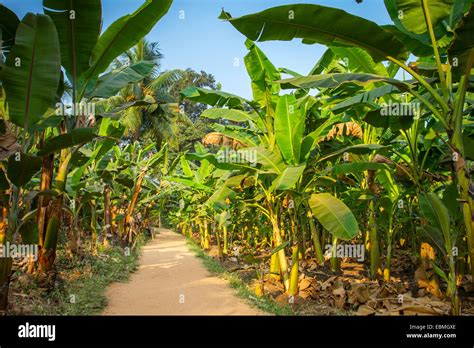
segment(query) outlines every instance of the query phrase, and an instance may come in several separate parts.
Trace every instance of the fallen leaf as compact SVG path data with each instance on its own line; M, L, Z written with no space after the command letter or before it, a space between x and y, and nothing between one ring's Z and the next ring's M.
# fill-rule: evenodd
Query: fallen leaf
M363 284L354 283L351 287L359 303L363 303L367 302L370 298L370 295L367 286Z
M375 314L376 312L374 309L366 305L362 305L360 306L359 306L358 310L356 313L356 315L362 316L366 316Z
M312 292L308 291L302 290L304 291L300 291L299 294L300 297L306 300L307 298L311 297L311 293Z
M425 242L421 244L421 250L420 255L422 259L424 259L435 260L435 251L433 247L429 244Z
M335 289L334 289L332 293L337 296L344 297L346 293L346 292L344 288L345 287L340 287Z
M312 279L310 278L306 278L302 279L299 285L299 290L301 291L306 289L311 286L312 282Z

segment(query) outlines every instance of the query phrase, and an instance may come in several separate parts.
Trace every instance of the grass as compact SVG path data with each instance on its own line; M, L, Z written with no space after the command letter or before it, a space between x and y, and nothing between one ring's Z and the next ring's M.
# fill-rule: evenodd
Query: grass
M31 314L42 315L99 315L107 305L105 292L110 283L127 281L132 273L136 270L139 264L140 250L146 242L145 237L141 236L135 249L127 256L121 247L115 246L104 247L100 246L95 255L85 251L81 257L76 257L72 260L67 258L63 249L58 249L57 267L58 277L52 290L38 288L34 281L30 281L25 284L18 284L21 282L13 282L14 292L24 294L16 302L20 302L22 308L14 308L13 314L27 315ZM237 296L245 300L253 307L257 308L269 314L280 315L293 315L294 313L289 306L280 305L268 296L257 297L245 282L236 274L227 271L220 262L214 259L205 252L191 239L187 237L187 243L189 247L202 262L208 271L225 279L235 291Z
M63 254L63 250L58 250L58 257L57 261L58 277L52 290L40 289L31 281L14 291L28 294L28 304L20 309L21 314L52 315L99 315L107 305L105 291L110 284L116 282L125 282L138 267L141 248L146 241L145 237L141 237L136 246L130 253L125 253L124 249L118 246L98 247L96 255L86 252L80 257L68 260Z
M282 316L294 315L294 313L289 306L284 306L275 302L268 296L257 297L249 288L247 284L237 275L229 272L216 260L210 256L204 251L191 239L187 236L187 243L190 248L202 262L208 271L215 275L217 275L228 281L231 287L236 290L236 295L245 300L253 307L255 307L267 313Z

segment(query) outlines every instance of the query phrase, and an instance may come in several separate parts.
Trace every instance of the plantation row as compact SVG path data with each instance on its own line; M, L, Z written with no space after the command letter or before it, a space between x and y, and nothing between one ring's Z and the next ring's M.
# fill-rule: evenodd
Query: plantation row
M117 20L101 34L102 5L100 0L80 1L54 1L44 0L44 14L28 14L21 20L5 6L0 5L0 26L3 40L1 59L1 147L2 169L0 173L3 212L0 233L1 245L38 245L38 255L20 255L0 258L0 311L6 311L12 263L28 259L28 266L18 270L33 275L41 286L51 287L56 277L55 260L58 248L65 248L69 257L80 260L85 249L95 254L98 245L118 244L124 247L127 254L135 245L138 231L143 231L157 212L156 196L160 191L160 175L166 174L168 149L159 136L167 130L150 126L166 121L169 128L173 124L177 108L162 91L185 72L172 71L159 74L156 62L161 56L155 45L143 39L168 10L172 1L147 1L133 13ZM149 132L140 131L148 125ZM149 136L155 130L156 136Z
M415 259L418 268L416 278L413 269L409 275L416 285L451 305L451 314L461 315L467 284L472 284L474 273L473 189L471 175L474 145L473 122L474 7L471 0L439 1L384 0L394 25L382 26L335 8L309 4L287 5L236 18L223 10L219 18L246 36L245 66L251 81L252 101L220 90L209 77L189 78L189 72L176 70L160 73L157 68L158 53L143 39L168 10L172 0L149 0L133 14L120 18L101 34L101 0L61 1L43 0L45 14L28 14L21 20L11 11L0 4L0 25L3 41L1 60L1 160L0 184L3 213L0 228L0 243L38 244L39 258L30 262L24 271L50 283L54 278L57 247L67 248L71 258L80 258L80 250L87 246L94 252L98 245L118 244L127 250L134 247L138 234L163 221L187 236L196 238L206 251L215 245L220 259L235 259L258 268L257 277L279 282L288 296L296 296L303 287L303 264L316 263L318 269L329 274L342 274L346 260L362 264L368 277L382 285L400 282L401 275L392 270L393 263L405 262L403 254ZM307 44L321 43L328 48L307 76L272 64L255 42L298 39ZM0 311L6 310L13 258L0 258ZM176 130L180 122L205 136L201 140L182 132L188 143L176 146Z
M335 274L341 273L341 259L348 258L360 263L367 249L368 277L388 283L400 281L400 275L390 276L394 249L401 250L399 258L406 257L405 251L419 259L415 284L441 299L450 299L453 315L462 313L457 288L472 280L474 249L471 167L473 143L472 122L473 8L470 1L457 1L453 6L441 1L386 1L385 3L395 25L382 27L338 9L314 5L288 5L237 18L223 11L220 16L248 38L245 65L252 83L253 101L223 92L190 87L181 93L186 99L212 106L200 115L215 122L214 132L202 139L204 144L232 147L233 150L209 150L197 143L194 152L181 157L181 175L169 179L182 185L181 194L173 193L181 202L180 209L170 215L183 234L199 234L202 247L207 250L214 234L220 255L233 254L230 246L233 240L249 257L243 259L248 263L257 264L271 277L279 277L288 295L296 295L304 280L299 273L308 260L315 260L324 270L325 256L330 256L331 271ZM253 41L289 40L299 37L306 44L321 43L329 46L308 76L275 67ZM411 76L411 80L400 81L401 71Z

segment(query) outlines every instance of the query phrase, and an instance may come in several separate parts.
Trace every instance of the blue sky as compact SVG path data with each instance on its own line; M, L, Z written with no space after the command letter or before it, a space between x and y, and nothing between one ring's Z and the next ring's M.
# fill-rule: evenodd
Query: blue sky
M168 13L149 34L149 40L158 42L165 57L162 63L162 69L191 68L198 71L203 70L213 74L222 85L222 90L248 98L251 96L250 83L243 61L246 51L244 43L245 37L237 31L229 24L217 18L223 8L235 17L256 12L279 5L295 3L310 3L340 8L381 24L391 23L382 0L364 0L362 4L357 4L354 0L210 0L175 0ZM297 40L290 42L272 42L258 43L260 47L277 67L285 67L304 74L309 72L324 51L325 47L318 45L305 45ZM137 9L145 1L139 0L102 0L104 28L120 17ZM11 9L21 17L28 12L42 13L41 0L3 0L3 4ZM234 65L237 58L239 66ZM185 18L181 19L183 13Z

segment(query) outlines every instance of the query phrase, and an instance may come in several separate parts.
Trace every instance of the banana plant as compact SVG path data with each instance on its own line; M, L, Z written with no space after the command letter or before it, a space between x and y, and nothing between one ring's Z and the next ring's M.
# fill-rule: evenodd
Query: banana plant
M105 72L116 57L133 46L154 27L157 22L169 9L171 1L161 1L149 0L133 13L119 19L100 35L102 13L100 0L92 0L87 3L75 1L71 2L66 1L56 2L45 0L43 4L45 9L45 13L51 17L58 30L61 55L61 63L65 70L69 81L72 87L72 105L85 102L84 97L97 95L104 96L104 92L98 93L104 90L112 94L116 89L110 90L110 85L119 88L143 76L143 72L138 73L132 67L125 71L121 70L112 72L105 76L98 77L101 73ZM46 231L51 233L51 245L44 246L40 263L45 271L50 270L53 264L58 232L60 223L54 219L48 219ZM65 183L69 170L69 164L72 154L71 150L64 148L61 152L58 175L56 180L59 184L56 189L64 191ZM74 131L80 124L85 115L76 115L78 119L66 119L62 122L61 129L62 135L67 135Z
M306 197L302 201L308 201L311 186L301 184L310 159L319 142L340 118L329 115L312 114L317 108L317 100L308 96L299 99L294 95L279 95L280 89L278 82L281 78L280 73L257 46L247 39L246 44L249 52L245 58L246 67L251 79L254 100L250 101L224 92L192 88L182 91L183 96L191 100L208 104L215 107L203 112L202 117L242 123L247 127L230 125L224 126L218 124L214 127L221 134L239 142L244 147L239 151L254 152L256 161L254 168L248 163L219 163L217 155L205 154L206 158L212 161L217 167L226 168L232 167L246 173L250 177L254 177L257 188L261 191L261 203L257 200L253 202L269 220L273 228L273 237L274 247L278 249L283 243L280 216L282 198L295 191L295 196ZM345 204L333 196L326 194L312 194L308 205L296 204L297 209L304 206L333 234L343 240L352 238L357 234L358 228L354 217ZM280 272L286 289L291 296L297 293L297 266L292 267L293 271L289 271L284 247L277 252ZM310 117L319 117L319 126L311 131L306 131L306 123ZM358 151L362 152L366 151L370 152L378 147L368 147L347 147L346 152ZM293 255L299 255L297 242L293 249ZM245 110L247 105L251 111Z
M40 157L31 154L35 139L31 132L34 126L39 122L41 115L45 114L50 106L55 102L60 83L60 55L57 31L49 16L29 14L20 21L12 15L10 19L9 25L16 25L16 31L14 37L14 43L8 53L1 72L3 103L1 112L3 120L10 124L22 138L20 148L9 158L6 171L10 178L11 193L9 199L9 206L13 208L8 210L8 230L2 242L12 239L18 226L20 215L19 207L23 194L23 188L40 169L42 161ZM1 285L0 302L2 306L0 310L4 310L7 303L6 297L8 293L11 259L0 259L2 280L0 278ZM38 49L35 43L39 44L44 49Z
M437 274L445 280L448 285L447 294L451 301L453 315L460 315L460 302L458 294L457 285L456 259L458 255L458 249L455 242L459 239L459 235L455 231L449 210L436 193L431 192L420 196L420 203L422 215L426 220L427 224L420 226L420 232L428 236L440 250L444 257L444 261L448 263L449 267L449 272L447 274L433 262L432 264Z
M120 238L124 244L133 245L135 240L134 237L136 232L133 228L133 223L136 219L134 215L137 207L142 201L140 195L145 187L150 185L154 187L159 174L158 165L162 163L167 149L167 145L162 146L161 151L156 151L157 143L152 143L142 148L140 143L136 142L122 149L116 145L112 148L113 152L94 168L94 171L98 172L106 185L112 186L116 183L121 184L125 189L125 196L128 203L124 209L124 213L120 220ZM75 174L77 183L77 175Z
M148 33L169 8L171 1L148 1L133 14L121 18L101 35L101 0L92 0L84 2L72 1L52 1L44 0L45 14L28 14L20 21L14 13L2 5L2 32L7 40L7 51L2 48L1 85L2 106L1 116L21 139L20 148L14 157L10 157L6 172L10 173L11 192L8 213L8 235L2 241L12 238L18 227L19 215L18 207L30 179L41 169L40 189L45 193L39 198L38 221L38 231L40 248L39 269L45 273L51 271L54 261L65 196L66 183L71 159L80 147L98 137L93 128L84 127L84 112L79 115L80 120L70 117L64 111L65 85L71 85L71 98L74 106L82 102L86 92L97 87L99 75L105 71L114 58L132 46ZM0 260L2 291L0 295L3 310L5 306L11 263L10 259ZM54 177L54 156L59 153L59 165ZM54 196L48 198L46 192L53 188L57 191ZM125 79L132 78L128 74Z
M210 245L209 223L215 215L219 217L219 228L215 230L217 240L219 249L223 254L227 252L227 225L226 221L221 219L226 210L229 209L228 199L232 199L236 194L233 188L232 181L233 171L218 168L205 157L210 154L201 146L197 144L195 153L191 155L184 155L180 157L181 171L181 175L174 175L169 177L168 180L176 183L190 192L183 204L180 210L183 214L189 211L189 206L195 206L196 209L193 215L200 232L201 244L205 249L209 249ZM190 228L188 223L183 226L183 231ZM197 168L194 161L199 161L200 165ZM223 241L223 250L221 245L221 241Z
M383 209L382 216L386 217L387 221L387 246L386 263L383 274L385 281L390 282L391 266L391 262L393 251L393 243L395 231L395 219L397 211L398 210L403 208L403 200L401 200L401 194L400 189L391 172L386 169L380 171L375 175L385 190L384 196L379 199L379 204Z
M384 61L389 62L391 71L398 68L409 74L417 83L415 85L382 76L364 73L356 74L329 74L325 76L314 75L306 77L297 77L286 81L286 85L301 88L334 87L349 83L364 85L368 83L381 83L396 87L401 91L411 94L415 100L423 106L423 119L433 117L444 130L446 140L453 156L454 168L453 173L459 185L460 203L463 211L465 231L469 250L471 269L474 275L473 201L470 192L472 185L467 163L463 138L463 124L467 116L466 98L473 64L472 31L474 9L471 0L459 1L454 4L442 1L398 2L394 0L386 0L385 5L394 22L393 26L385 27L338 9L316 5L304 4L279 6L257 13L235 18L223 11L220 18L228 21L238 30L250 39L260 41L301 39L307 44L319 43L334 47L353 47L363 49L377 62ZM435 63L434 73L437 79L433 81L428 79L418 70L406 61L410 53L419 57L432 56ZM331 18L341 18L341 22L333 23Z

